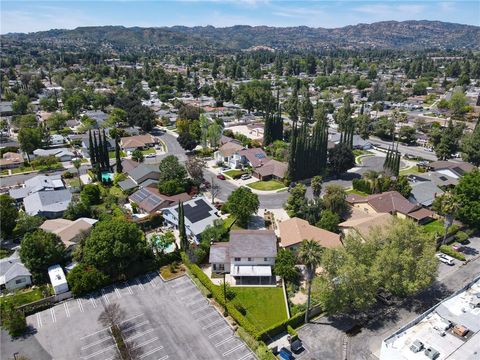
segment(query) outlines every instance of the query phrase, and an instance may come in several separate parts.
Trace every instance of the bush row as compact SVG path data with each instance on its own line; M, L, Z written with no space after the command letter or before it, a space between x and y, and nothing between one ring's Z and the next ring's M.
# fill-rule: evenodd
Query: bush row
M261 334L257 330L253 324L245 317L241 313L234 305L233 303L229 302L225 305L225 300L221 288L213 284L210 279L196 264L192 264L186 255L182 252L182 259L185 265L189 268L191 272L210 292L215 300L228 311L229 315L236 321L238 325L242 327L251 335L256 339L260 338Z
M440 251L445 254L450 256L461 261L465 261L466 260L465 255L451 248L451 247L447 245L444 245L440 246Z
M369 182L363 179L353 179L352 184L354 190L360 191L365 193L370 194L372 193L372 190Z
M295 315L290 318L271 326L272 327L268 328L261 333L258 338L263 341L267 341L268 339L272 338L277 335L287 331L289 326L293 329L293 328L297 328L304 323L305 312L302 312Z

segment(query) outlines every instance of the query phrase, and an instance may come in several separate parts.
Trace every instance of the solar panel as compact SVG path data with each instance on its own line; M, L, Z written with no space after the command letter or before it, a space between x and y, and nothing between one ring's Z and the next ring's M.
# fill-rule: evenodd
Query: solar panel
M192 207L190 204L184 205L184 212L185 216L191 223L195 223L204 219L208 218L210 215L211 207L203 200L199 200L195 201L196 205Z
M262 153L259 153L255 154L255 157L259 159L261 159L265 158L265 155Z

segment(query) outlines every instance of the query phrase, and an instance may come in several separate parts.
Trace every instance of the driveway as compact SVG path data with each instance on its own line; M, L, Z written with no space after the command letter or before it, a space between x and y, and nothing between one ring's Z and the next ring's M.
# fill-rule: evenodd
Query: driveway
M48 309L27 317L27 322L32 332L27 342L20 339L9 343L2 338L2 356L12 356L16 352L22 355L33 354L32 359L65 359L102 360L114 358L117 353L115 342L109 330L97 321L106 305L117 303L125 313L119 324L125 342L138 352L138 358L147 360L188 359L255 360L254 356L244 342L238 338L222 316L201 293L192 281L186 276L164 283L156 273L150 273L129 281L109 286L91 295L81 298L71 299ZM9 345L3 348L4 343Z

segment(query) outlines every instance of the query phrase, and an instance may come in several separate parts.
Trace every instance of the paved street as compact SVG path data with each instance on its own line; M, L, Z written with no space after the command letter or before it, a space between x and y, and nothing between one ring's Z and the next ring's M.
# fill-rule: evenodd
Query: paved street
M426 151L423 147L419 146L408 146L399 144L398 147L399 150L403 155L408 154L421 157L427 160L436 161L437 158L434 152ZM374 145L380 146L387 149L391 145L391 141L386 141L375 137L371 137L367 140Z

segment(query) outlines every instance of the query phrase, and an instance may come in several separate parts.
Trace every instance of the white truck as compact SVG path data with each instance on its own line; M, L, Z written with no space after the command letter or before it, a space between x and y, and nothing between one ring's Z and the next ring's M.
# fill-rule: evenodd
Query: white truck
M69 291L69 289L67 281L63 270L61 266L59 265L54 265L50 267L49 266L48 271L49 276L55 295L58 295Z

